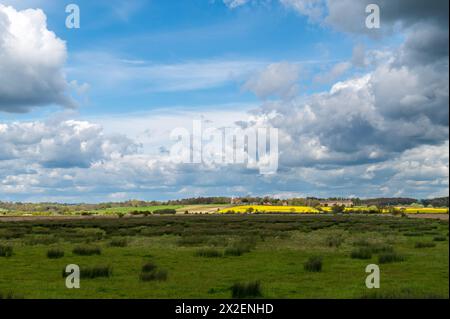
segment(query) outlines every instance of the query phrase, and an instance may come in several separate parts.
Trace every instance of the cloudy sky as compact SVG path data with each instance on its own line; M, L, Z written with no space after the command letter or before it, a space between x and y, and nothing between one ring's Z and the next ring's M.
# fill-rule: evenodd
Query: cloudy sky
M448 0L190 0L186 1L134 0L72 1L80 7L81 26L78 30L66 28L65 1L49 0L0 0L0 200L79 202L119 201L133 198L149 200L221 195L230 196L256 195L289 196L342 196L375 197L408 196L422 198L448 195L449 167L449 104ZM207 127L251 128L265 127L279 130L279 164L277 174L263 175L256 166L216 163L175 163L169 150L174 143L170 136L175 128L191 129L195 119ZM380 29L366 28L366 6L371 3L380 5Z

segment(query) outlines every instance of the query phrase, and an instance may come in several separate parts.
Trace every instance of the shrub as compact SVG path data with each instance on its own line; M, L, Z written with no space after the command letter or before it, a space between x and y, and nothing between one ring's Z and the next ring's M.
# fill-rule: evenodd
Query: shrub
M258 281L254 281L256 282L240 283L236 283L231 287L232 297L233 298L250 298L261 297L262 295L260 282Z
M436 246L436 244L432 242L418 242L415 244L415 248L431 248Z
M380 264L391 263L396 262L400 262L404 260L404 257L394 252L388 252L380 254L378 259Z
M81 267L80 270L80 278L87 278L92 279L102 277L110 277L112 274L112 267L108 266L97 265L99 266L89 267ZM70 274L66 273L66 268L63 268L62 272L62 276L65 278Z
M174 209L159 209L152 212L155 214L176 214L176 210Z
M87 246L78 246L74 248L72 252L77 255L86 256L95 255L99 255L101 254L101 250L100 247L94 246L89 246L85 245Z
M356 259L368 259L372 258L372 251L370 248L366 247L361 247L357 249L356 249L351 252L351 258Z
M169 273L165 270L159 269L160 270L156 269L149 272L141 272L140 276L140 280L145 282L150 281L163 281L167 280L168 274Z
M247 252L251 251L250 250L244 249L240 247L229 247L225 249L224 254L224 255L229 256L240 256Z
M110 241L109 246L114 247L126 247L128 243L126 238L115 238Z
M343 242L343 238L339 236L330 236L326 238L326 245L329 247L336 247L336 248L340 247Z
M150 272L154 271L157 267L157 265L152 262L148 262L143 265L141 270L143 271L141 272L147 273L145 272Z
M433 238L433 241L446 241L446 237L444 236L437 236Z
M322 270L322 257L318 256L312 256L314 257L310 257L304 264L304 270L310 272L321 272Z
M53 259L62 258L64 255L64 251L60 250L61 249L52 248L54 249L49 249L47 252L47 256L49 259Z
M222 256L222 252L219 251L219 250L211 248L206 248L204 249L200 249L195 252L195 256L202 257L216 258Z
M13 247L9 245L0 245L0 257L8 257L12 256L13 252Z
M57 238L53 236L39 235L37 236L30 237L25 240L25 243L28 245L47 245L52 244L57 242L58 240Z
M378 245L373 245L369 246L369 250L370 249L372 253L384 253L393 252L394 250L392 246L388 245L384 245L376 244Z
M109 266L95 266L93 267L81 268L80 271L80 277L83 278L91 278L106 277L110 277L112 274L112 268Z

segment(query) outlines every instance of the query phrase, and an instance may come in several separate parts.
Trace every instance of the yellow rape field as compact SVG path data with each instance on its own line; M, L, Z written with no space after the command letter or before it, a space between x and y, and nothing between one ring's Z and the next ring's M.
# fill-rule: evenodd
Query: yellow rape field
M264 213L268 212L273 213L320 213L320 211L312 207L306 206L279 206L257 205L246 205L242 206L238 206L226 208L219 211L219 213L235 212L236 213L258 213L256 212Z
M230 212L239 213L297 213L314 214L323 212L327 213L332 211L332 207L321 207L318 209L312 207L306 206L281 206L259 205L244 205L238 206L225 208L220 210L219 213L226 213ZM448 208L433 208L411 207L395 207L399 212L403 212L409 214L448 214ZM365 211L370 210L370 207L362 206L357 206L353 207L349 207L345 208L345 212L351 213L352 212ZM389 209L386 209L381 212L385 213L389 213Z

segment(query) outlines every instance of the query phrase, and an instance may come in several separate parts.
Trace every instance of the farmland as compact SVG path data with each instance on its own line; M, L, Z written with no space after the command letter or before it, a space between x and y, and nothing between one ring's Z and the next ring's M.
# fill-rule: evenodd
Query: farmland
M221 213L302 213L309 214L328 213L333 211L333 207L325 206L320 207L298 206L282 206L248 205L244 205L242 206L236 206L224 208L219 211ZM448 214L448 208L439 208L417 207L393 207L390 209L378 209L377 207L359 206L353 207L344 207L343 212L347 213L370 212L377 212L387 214L391 213L393 209L399 213L414 214Z
M429 219L415 219L385 215L332 214L288 214L284 215L246 214L210 214L196 215L182 213L185 207L180 207L180 214L144 216L139 218L107 216L101 219L90 217L59 220L55 219L9 222L0 220L0 297L25 298L225 298L238 297L291 298L449 298L448 275L448 221ZM67 264L78 264L81 270L81 289L66 289L62 271ZM365 286L365 267L371 263L379 264L381 272L381 288L369 290Z

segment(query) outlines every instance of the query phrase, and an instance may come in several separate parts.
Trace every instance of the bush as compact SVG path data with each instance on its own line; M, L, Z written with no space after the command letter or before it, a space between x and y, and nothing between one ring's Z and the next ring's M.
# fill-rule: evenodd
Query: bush
M145 282L150 281L163 281L167 280L168 274L169 273L165 270L159 269L161 270L156 269L149 272L141 272L140 276L140 280Z
M250 250L244 249L240 247L229 247L225 249L224 254L224 255L229 256L240 256L247 252L251 251Z
M240 283L236 283L231 287L232 297L233 298L240 298L238 299L247 298L252 298L261 297L262 295L260 282L258 281L254 281L256 282Z
M220 257L222 256L222 252L219 251L219 250L211 248L207 248L205 249L200 249L195 252L195 256L200 257L204 257L215 258Z
M437 236L433 238L433 241L445 241L448 239L444 236Z
M351 258L356 259L371 259L372 257L372 251L370 248L366 247L361 247L357 249L356 249L351 252Z
M53 259L62 258L64 255L64 251L60 250L61 249L52 248L54 249L49 249L47 252L47 256L49 259Z
M372 253L384 253L393 252L394 250L392 246L388 245L382 245L376 244L378 245L373 245L369 246L369 250L370 249Z
M380 254L378 259L380 264L391 263L396 262L400 262L404 260L404 257L394 252L388 252Z
M322 270L322 257L318 256L312 256L314 257L310 257L304 264L304 270L310 272L321 272Z
M329 247L336 247L336 248L340 247L343 242L343 238L339 236L330 236L326 238L326 245Z
M110 241L109 246L114 247L126 247L128 243L126 238L115 238Z
M91 278L106 277L110 277L112 274L112 268L109 266L95 266L93 267L81 268L80 271L80 277L83 278Z
M153 213L156 214L176 214L176 210L174 209L157 209L159 210L154 210Z
M0 245L0 257L8 257L12 256L13 252L13 247L9 245Z
M96 255L100 255L101 254L101 250L100 247L94 246L78 246L74 248L72 252L77 255L84 256Z
M432 242L418 242L415 244L415 248L431 248L436 246L436 244Z
M143 273L150 272L154 271L157 267L157 265L152 262L148 262L143 265L141 270Z
M112 274L112 267L99 265L100 266L88 267L81 267L80 270L80 278L84 278L85 279L87 278L92 279L102 277L110 277ZM63 268L62 272L62 276L65 278L70 274L66 273L66 268Z

